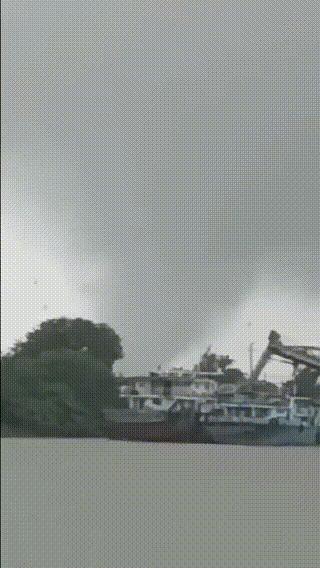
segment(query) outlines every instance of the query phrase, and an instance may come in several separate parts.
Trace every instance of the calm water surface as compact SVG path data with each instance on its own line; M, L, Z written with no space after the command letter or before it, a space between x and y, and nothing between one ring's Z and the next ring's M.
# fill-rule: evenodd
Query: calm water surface
M2 484L3 546L2 559L4 568L277 568L318 568L320 555L320 448L250 448L231 446L147 444L90 440L6 440L2 443Z

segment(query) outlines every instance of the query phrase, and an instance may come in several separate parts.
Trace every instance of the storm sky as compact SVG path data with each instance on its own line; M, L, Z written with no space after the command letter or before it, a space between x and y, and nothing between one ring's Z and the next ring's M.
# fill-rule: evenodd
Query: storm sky
M160 364L197 362L193 359L211 343L214 349L234 355L241 366L247 358L247 343L254 339L258 351L263 348L272 327L298 343L319 343L320 337L320 209L318 159L318 54L319 12L317 1L189 1L3 0L3 78L3 351L46 317L84 317L109 323L121 336L126 357L117 367L122 372L146 371Z

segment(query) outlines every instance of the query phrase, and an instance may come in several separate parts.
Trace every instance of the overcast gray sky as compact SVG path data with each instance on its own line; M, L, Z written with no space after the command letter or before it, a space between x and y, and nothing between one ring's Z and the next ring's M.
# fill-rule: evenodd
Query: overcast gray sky
M241 359L250 337L257 342L257 351L264 346L271 326L298 342L320 342L319 261L320 257L318 149L318 54L319 12L317 1L155 1L3 0L3 266L3 350L43 319L62 315L87 317L111 324L122 337L126 358L118 368L126 373L149 369L161 363L190 361L209 344Z

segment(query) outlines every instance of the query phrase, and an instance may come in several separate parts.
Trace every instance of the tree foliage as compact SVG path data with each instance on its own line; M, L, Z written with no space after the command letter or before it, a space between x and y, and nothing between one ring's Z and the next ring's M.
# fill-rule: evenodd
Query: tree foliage
M224 372L224 378L225 382L232 384L233 383L240 383L244 381L245 379L244 373L239 369L237 368L232 368L230 369L226 369Z
M19 356L11 356L2 358L2 381L1 385L2 411L2 420L8 424L30 428L36 435L39 428L54 431L61 434L72 434L77 435L81 432L86 432L94 435L97 430L103 428L102 409L107 406L119 406L118 391L110 368L87 351L77 352L66 349L60 349L55 351L43 352L33 357Z
M295 384L295 388L296 396L308 397L312 397L316 396L317 392L317 380L320 374L319 371L313 369L307 368L303 368L297 375L294 380Z
M73 351L86 351L101 361L111 369L114 362L123 357L121 342L119 337L111 327L104 323L96 324L88 320L80 318L73 319L63 318L53 319L42 322L39 328L27 334L25 341L16 342L12 350L15 355L26 357L33 357L45 352L63 349L69 349Z
M202 356L199 365L199 370L202 372L216 372L220 369L223 373L226 371L227 367L231 365L234 361L227 355L221 355L219 356L214 353L210 353L209 348Z

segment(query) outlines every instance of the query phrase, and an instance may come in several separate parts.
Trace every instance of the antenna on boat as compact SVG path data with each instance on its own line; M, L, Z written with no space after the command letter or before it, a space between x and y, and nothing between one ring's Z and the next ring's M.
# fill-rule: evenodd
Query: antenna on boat
M253 371L253 358L254 348L254 344L252 341L249 345L249 360L250 376L251 378Z
M251 378L253 371L253 360L254 346L254 342L251 341L249 344L249 349L248 347L249 355L249 375ZM252 322L248 322L249 339L251 335Z

